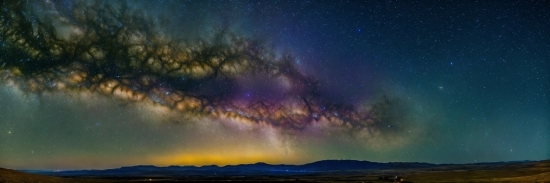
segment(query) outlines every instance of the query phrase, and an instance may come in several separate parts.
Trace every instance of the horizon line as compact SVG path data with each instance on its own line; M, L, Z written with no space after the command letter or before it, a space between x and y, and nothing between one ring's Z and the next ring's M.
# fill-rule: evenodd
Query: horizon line
M285 163L277 164L273 164L262 162L249 163L237 164L231 164L219 165L215 164L193 165L168 165L164 166L160 165L142 164L131 165L114 167L106 168L100 169L102 168L93 169L95 168L87 169L12 169L10 170L25 171L47 172L64 171L74 171L99 170L99 171L103 170L118 169L126 167L151 166L159 168L163 168L175 166L180 167L195 167L199 168L203 167L214 166L221 168L232 166L249 165L262 164L266 164L272 166L278 166L282 165L293 166L301 166L313 163L324 161L354 161L361 162L384 163L422 163L436 165L463 165L472 164L495 163L501 163L524 162L531 162L550 161L550 159L534 160L522 160L500 161L489 161L465 163L432 163L426 162L404 161L395 161L381 162L365 160L345 159L326 159L322 160L312 161L308 163L298 164L283 164ZM0 168L9 169L11 168L0 167Z

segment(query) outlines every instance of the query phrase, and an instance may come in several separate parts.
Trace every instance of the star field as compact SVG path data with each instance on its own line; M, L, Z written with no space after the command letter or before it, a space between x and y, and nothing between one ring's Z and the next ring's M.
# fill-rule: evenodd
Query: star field
M216 1L187 2L171 1L147 2L78 1L40 2L3 2L0 17L0 130L0 154L2 167L29 169L103 168L141 164L168 165L218 165L260 162L275 163L303 163L324 159L356 159L374 161L421 161L435 163L465 163L474 162L548 159L550 135L549 75L550 39L549 5L543 1L472 2L450 1L436 3L379 1L358 2Z

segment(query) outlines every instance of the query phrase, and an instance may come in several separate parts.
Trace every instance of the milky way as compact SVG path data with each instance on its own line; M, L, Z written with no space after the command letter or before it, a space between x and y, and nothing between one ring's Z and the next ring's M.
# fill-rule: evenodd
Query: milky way
M403 113L399 107L386 97L379 102L359 108L352 105L336 103L319 98L316 80L301 73L294 63L294 59L288 55L276 57L262 42L233 34L222 28L209 40L205 40L195 43L189 43L160 35L156 29L155 22L129 10L124 3L120 7L99 3L87 7L84 3L73 10L74 17L67 18L55 13L43 20L36 15L22 11L24 4L4 4L2 26L4 49L9 53L2 58L3 79L15 81L18 87L26 91L37 93L61 90L77 91L88 90L115 97L131 102L144 102L162 105L190 116L210 116L218 118L227 118L250 123L264 123L287 130L298 131L310 124L325 121L332 126L346 129L366 137L392 134L403 130L401 126ZM68 32L61 32L60 28L55 27L57 21Z
M544 8L532 8L530 3L521 4L515 13L509 13L511 4L498 5L490 2L475 5L459 2L437 4L429 3L387 2L354 3L268 2L241 1L233 2L187 2L169 1L165 3L93 1L26 2L9 1L1 3L0 16L0 127L0 157L0 166L19 168L103 168L138 164L181 165L230 164L263 162L274 163L303 163L323 159L353 159L385 161L472 162L547 158L548 147L535 146L549 141L548 106L548 69L543 61L549 56L546 33L548 25L540 22L549 15Z

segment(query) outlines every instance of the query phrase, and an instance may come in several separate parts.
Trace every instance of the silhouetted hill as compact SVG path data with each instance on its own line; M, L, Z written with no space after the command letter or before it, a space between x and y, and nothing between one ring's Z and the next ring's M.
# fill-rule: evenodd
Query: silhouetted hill
M396 162L384 163L364 161L348 160L322 160L324 161L319 161L303 165L301 166L305 169L312 171L338 171L361 170L370 170L377 169L375 170L390 169L394 169L417 168L426 168L438 166L439 165L426 163L408 162Z
M301 165L274 165L263 163L247 164L220 166L213 165L197 167L198 166L176 166L160 167L149 165L130 166L112 169L98 170L81 170L59 171L36 171L31 173L47 175L70 177L80 177L84 176L97 177L127 177L131 176L140 177L188 176L201 175L294 175L313 174L334 172L364 171L393 170L419 169L443 171L457 170L502 168L504 166L524 164L529 163L529 161L515 162L502 162L486 163L464 164L436 164L413 162L391 162L385 163L365 161L349 160L324 160Z
M12 170L8 169L0 168L0 182L5 183L26 183L37 182L44 183L72 183L76 182L85 183L93 183L102 182L106 183L111 182L115 182L111 180L87 179L73 178L65 178L42 175L39 175Z
M264 163L229 165L221 167L214 165L197 167L195 166L176 166L160 167L149 165L130 166L113 169L99 170L79 170L48 172L47 171L33 172L34 173L58 176L146 176L165 176L188 175L206 175L210 174L223 175L256 175L260 174L267 175L292 174L303 174L323 172L366 170L376 170L410 168L426 168L440 166L440 165L424 163L382 163L366 161L348 160L325 160L301 165L273 165Z
M222 182L233 181L256 182L275 182L300 180L300 182L388 182L379 177L396 175L403 176L408 182L546 182L550 181L550 160L540 161L522 161L464 164L436 164L409 162L395 162L385 163L349 160L324 160L302 165L273 165L262 163L221 166L211 165L198 167L194 166L176 166L160 167L149 165L130 166L113 169L99 170L49 171L26 171L26 173L0 168L0 182L138 182L162 181L167 182L192 182L196 181L203 182ZM44 175L52 175L59 177L46 176Z

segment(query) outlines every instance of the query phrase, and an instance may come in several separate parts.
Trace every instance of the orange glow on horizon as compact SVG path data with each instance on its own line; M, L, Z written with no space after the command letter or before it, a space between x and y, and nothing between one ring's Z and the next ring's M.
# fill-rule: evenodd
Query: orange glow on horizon
M162 166L178 165L182 166L189 165L199 166L210 165L214 165L223 166L228 165L247 164L251 164L261 162L272 164L292 164L303 163L299 157L292 155L288 155L272 154L264 152L219 152L217 153L188 153L168 155L166 156L154 157L150 159L154 164Z

